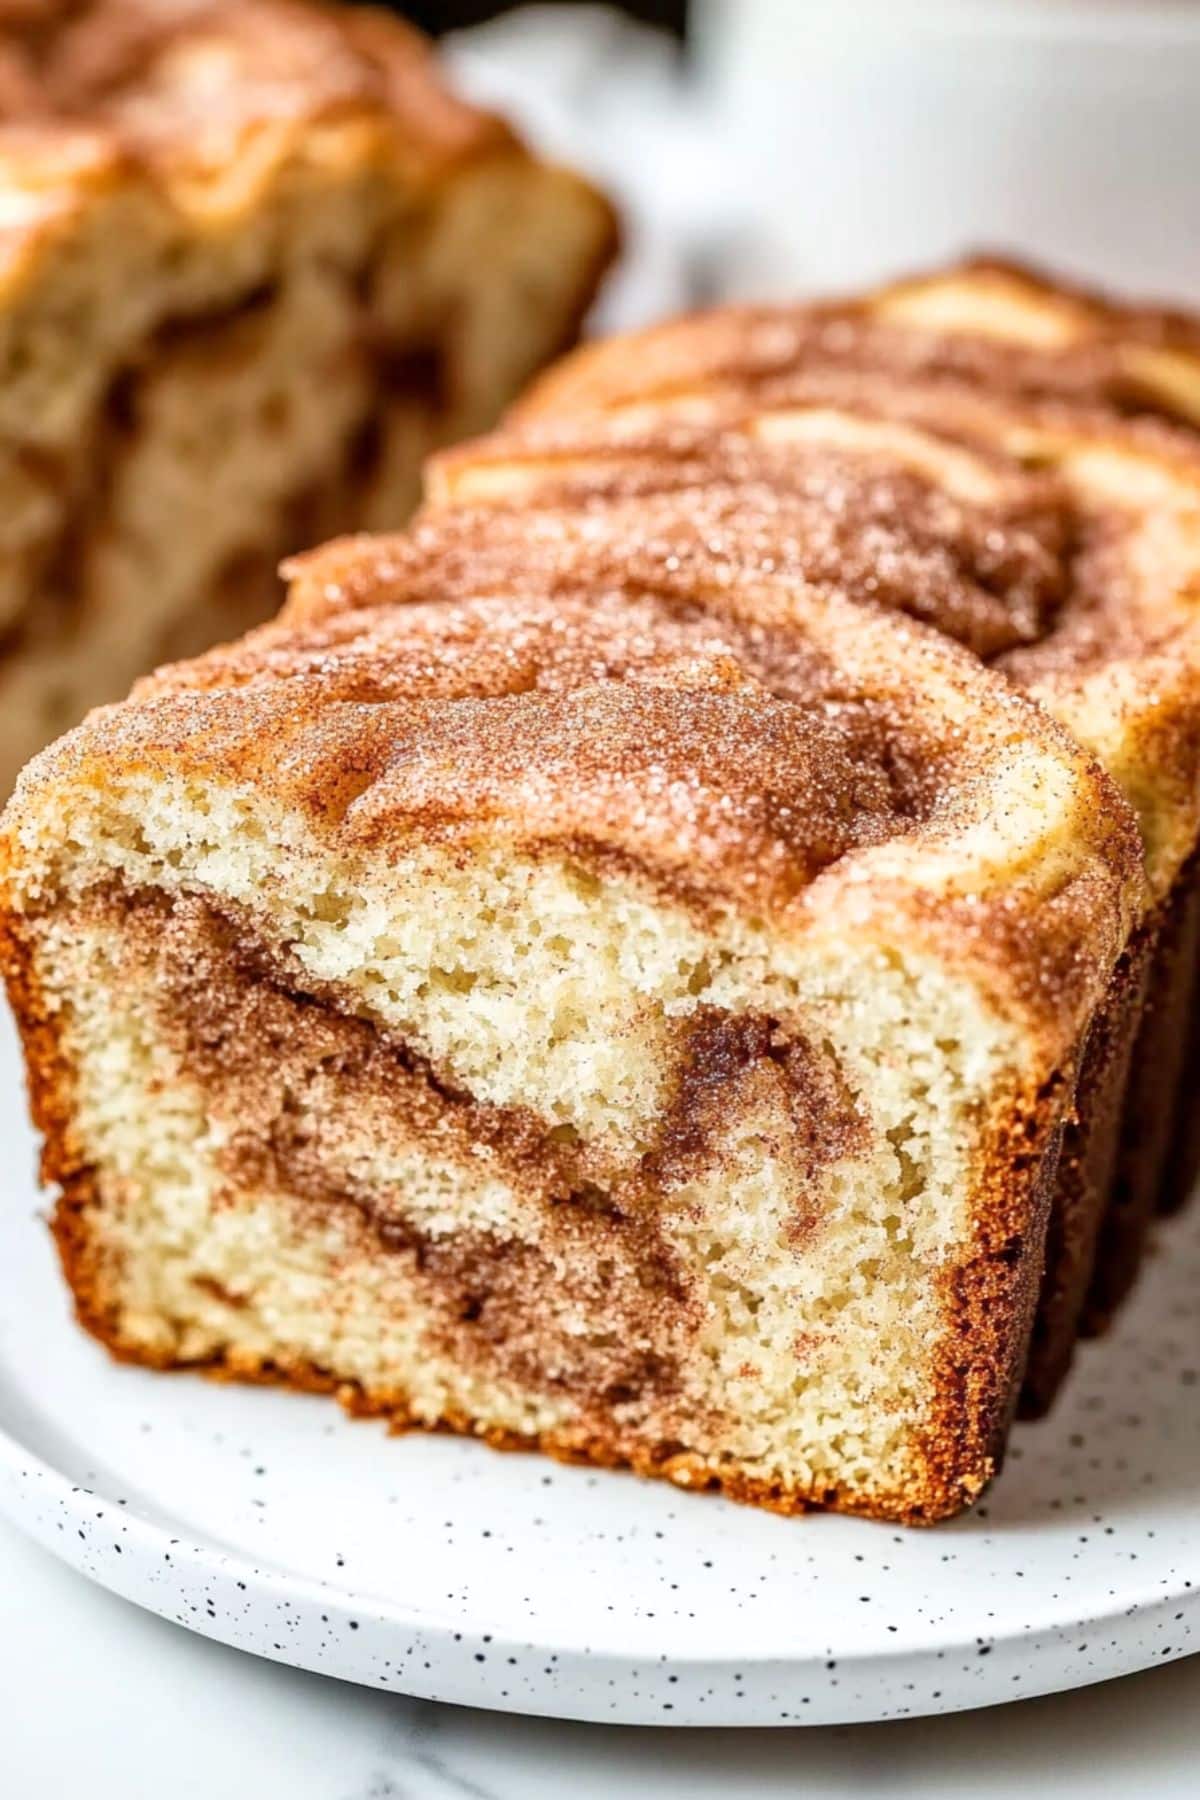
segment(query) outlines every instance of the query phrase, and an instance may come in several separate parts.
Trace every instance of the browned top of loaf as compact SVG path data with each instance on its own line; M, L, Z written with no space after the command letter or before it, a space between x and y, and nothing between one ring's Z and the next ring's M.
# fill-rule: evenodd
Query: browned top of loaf
M1099 405L1128 416L1149 413L1200 424L1200 387L1191 390L1192 411L1162 360L1163 354L1200 369L1200 323L1192 314L1157 306L1123 304L1002 259L980 258L857 296L812 304L731 306L671 319L637 335L588 347L541 376L513 415L524 418L602 408L715 383L758 388L804 374L855 373L894 382L931 381L1009 397Z
M0 4L0 113L10 154L47 157L66 126L88 128L113 150L145 162L198 163L219 144L227 146L251 130L293 121L367 114L386 116L414 159L438 163L477 149L512 141L502 122L457 100L444 86L428 45L418 32L380 9L322 4L322 0L3 0Z
M848 852L920 827L932 815L951 765L968 759L954 726L903 712L872 679L873 646L848 644L840 657L822 630L798 631L770 604L747 595L743 615L718 618L650 596L566 593L550 598L522 589L520 594L372 610L294 629L269 627L237 645L143 683L140 695L169 695L187 728L244 730L247 717L264 733L254 778L263 780L286 738L290 758L302 740L305 776L330 804L339 787L348 792L360 831L414 823L427 830L513 817L542 838L578 839L665 868L697 894L733 888L779 902ZM945 665L944 674L961 684L964 672ZM126 738L136 714L119 719ZM514 558L507 586L521 580Z
M485 566L493 539L521 532L552 562L554 538L579 514L587 515L587 538L596 550L605 542L644 561L704 557L707 567L797 583L889 606L935 625L986 658L1046 638L1067 592L1073 541L1070 513L1059 485L1047 477L1026 473L983 448L969 455L928 439L929 460L908 456L910 442L839 442L842 419L831 414L832 437L786 442L756 436L730 414L710 422L664 417L554 422L506 432L439 459L438 498L475 513L503 498L486 530L472 531L474 568ZM379 597L368 551L351 577L356 594ZM443 537L455 529L447 517L438 522Z
M1171 630L1187 645L1196 634L1200 562L1200 452L1191 440L1163 425L1118 421L1096 411L992 404L972 394L829 376L756 395L705 393L603 413L532 419L437 458L431 483L433 505L496 509L491 529L502 533L529 514L588 508L592 534L656 539L659 521L680 540L720 544L731 565L880 603L926 620L986 658L1018 663L1029 684L1053 668L1087 668L1155 646ZM368 555L356 576L356 594L377 600Z
M432 508L493 512L493 531L555 536L555 512L584 512L593 542L630 540L660 565L697 543L716 553L728 582L748 575L887 605L932 623L1012 675L1102 758L1140 814L1153 890L1163 896L1200 836L1200 374L1200 326L1173 313L1120 308L989 262L913 281L854 301L821 306L721 309L580 351L538 382L501 434L438 459L430 486ZM376 603L392 590L389 549L381 546L342 584L346 604ZM307 567L296 604L320 589L320 563Z

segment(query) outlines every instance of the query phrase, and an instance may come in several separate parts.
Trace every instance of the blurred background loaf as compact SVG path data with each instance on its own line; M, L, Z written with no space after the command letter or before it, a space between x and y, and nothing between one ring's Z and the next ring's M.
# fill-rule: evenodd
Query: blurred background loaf
M19 2L0 11L0 790L38 747L155 663L236 633L275 609L278 557L340 529L401 524L416 496L420 461L432 447L487 426L529 375L573 337L615 245L610 207L581 179L536 160L500 119L456 100L417 31L382 11L295 0L107 0L62 6Z

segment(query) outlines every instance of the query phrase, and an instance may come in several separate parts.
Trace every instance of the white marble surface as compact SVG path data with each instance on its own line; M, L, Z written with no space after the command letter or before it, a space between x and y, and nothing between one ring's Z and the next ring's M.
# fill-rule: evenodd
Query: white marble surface
M910 1796L917 1800L1016 1800L1043 1786L1058 1800L1126 1800L1134 1794L1170 1800L1194 1797L1200 1740L1200 1657L1067 1696L933 1721L813 1730L678 1732L568 1725L406 1701L262 1662L186 1633L93 1587L0 1522L0 1792L6 1800L142 1800L562 1800L607 1800L618 1794L641 1800L764 1800Z

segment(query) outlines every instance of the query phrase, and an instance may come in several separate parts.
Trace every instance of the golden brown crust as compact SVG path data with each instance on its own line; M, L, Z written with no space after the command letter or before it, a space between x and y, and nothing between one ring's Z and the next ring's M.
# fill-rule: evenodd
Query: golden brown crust
M1156 1205L1164 1194L1164 1181L1172 1131L1194 1104L1186 1061L1188 1030L1196 1005L1196 986L1200 953L1200 869L1193 859L1158 918L1155 947L1144 1006L1133 1045L1124 1128L1116 1160L1109 1204L1104 1217L1083 1320L1087 1332L1104 1331L1134 1284Z
M1118 1156L1133 1049L1154 961L1159 924L1153 913L1134 934L1114 974L1110 991L1090 1026L1079 1077L1074 1108L1065 1129L1056 1190L1046 1243L1045 1266L1020 1405L1025 1416L1039 1416L1047 1410L1070 1367Z
M930 1467L939 1473L944 1494L962 1493L962 1469L985 1471L971 1501L1002 1465L1009 1429L1023 1390L1030 1342L1041 1294L1047 1229L1055 1202L1067 1097L1074 1089L1076 1069L1068 1063L1032 1097L1015 1097L997 1124L990 1169L986 1169L974 1257L946 1278L951 1326L939 1356L935 1382L938 1399L928 1450ZM947 1504L942 1517L957 1509Z

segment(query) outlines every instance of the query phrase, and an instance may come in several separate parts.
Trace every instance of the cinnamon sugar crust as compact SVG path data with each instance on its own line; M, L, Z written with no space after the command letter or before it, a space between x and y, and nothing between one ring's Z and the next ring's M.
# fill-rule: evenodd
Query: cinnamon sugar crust
M913 471L882 471L883 445L869 444L853 481L843 476L842 416L822 408L774 416L813 427L818 442L730 453L756 469L744 485L717 472L711 481L673 462L639 424L633 442L623 426L577 424L549 434L558 446L573 431L574 447L557 458L523 432L450 457L435 490L435 508L409 539L331 546L289 564L294 580L287 618L313 617L511 578L518 560L525 589L557 594L629 581L666 594L690 594L719 610L742 583L846 595L926 619L999 664L1100 755L1140 816L1153 895L1166 896L1200 831L1200 618L1194 602L1200 575L1200 467L1189 444L1148 444L1140 433L1088 422L1037 428L1037 458L1060 456L1068 467L1057 482L1039 470L1023 493L1020 464L1007 470L1007 520L992 498L950 496L927 474L925 513L913 509ZM919 446L935 467L942 440L925 431ZM486 505L475 477L480 468L495 491ZM822 431L837 438L831 460L818 448ZM1009 420L1004 429L1032 438L1034 426ZM878 420L886 442L892 421Z
M1068 585L1070 518L1062 493L1051 481L1007 467L987 454L958 457L948 469L935 444L930 464L896 459L912 442L791 442L667 420L659 430L639 420L598 437L585 426L529 431L519 446L504 438L439 462L435 493L468 505L486 500L493 481L497 500L510 499L529 481L526 510L543 509L530 532L536 545L540 520L584 511L597 539L601 534L597 513L623 529L642 519L641 542L702 543L711 555L723 545L744 569L886 604L938 626L983 656L1042 639L1051 628ZM497 528L480 518L476 537L482 547Z
M658 400L702 386L759 387L800 376L862 375L905 384L917 382L1025 401L1057 401L1117 413L1195 422L1192 403L1200 396L1188 379L1200 349L1200 331L1193 316L1168 308L1123 304L1004 259L982 257L846 299L798 306L735 306L670 320L639 334L636 364L628 355L629 339L596 345L551 370L533 384L513 413L516 419L599 410L633 401Z

